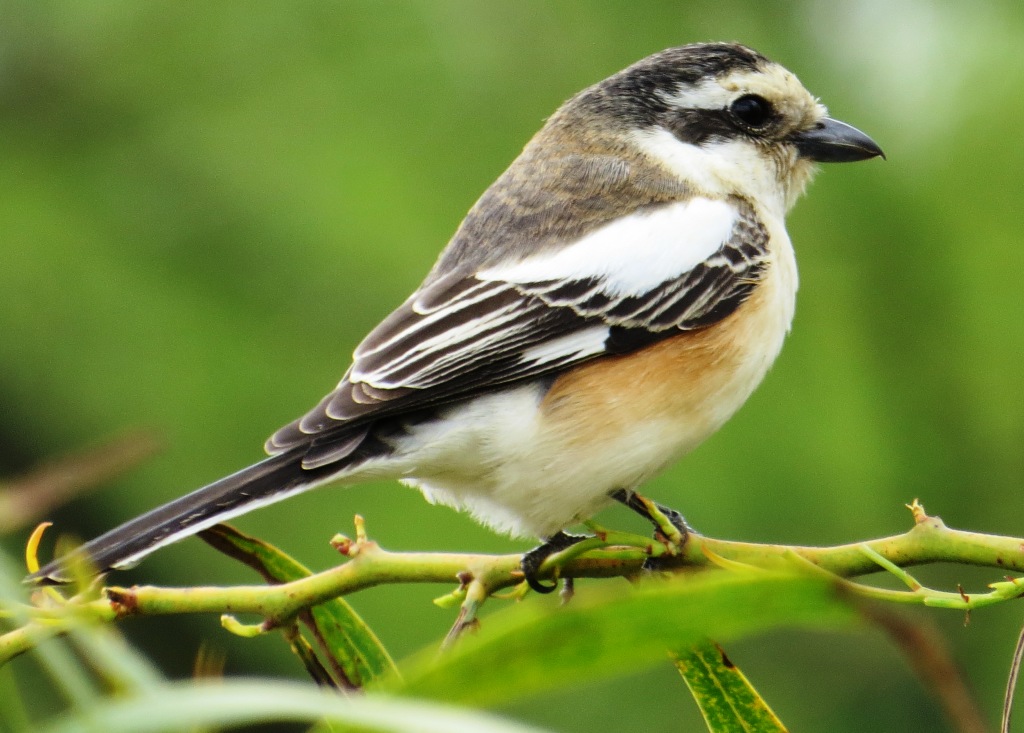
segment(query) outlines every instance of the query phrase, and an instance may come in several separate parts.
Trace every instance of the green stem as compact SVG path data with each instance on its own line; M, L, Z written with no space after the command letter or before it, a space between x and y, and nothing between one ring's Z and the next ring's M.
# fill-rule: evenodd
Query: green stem
M477 605L491 594L522 582L518 555L489 555L438 553L399 553L385 551L360 533L349 563L285 584L224 587L165 588L149 586L106 589L106 600L72 600L64 605L32 608L30 622L0 636L0 664L32 647L40 639L62 633L77 619L85 617L108 622L127 615L158 615L187 613L256 614L264 619L263 629L276 628L311 606L374 586L399 583L461 583L467 577L473 580ZM736 542L689 534L679 555L671 555L664 544L634 535L609 532L604 539L617 544L581 553L567 552L562 563L545 562L541 577L635 577L649 557L662 557L661 567L676 567L691 572L722 564L743 564L761 567L792 566L795 557L843 578L937 562L948 562L1024 572L1024 539L953 530L915 504L912 508L916 524L906 533L870 541L830 547L806 547ZM967 610L1021 595L1016 583L994 583L992 593L973 596L922 589L895 592L856 584L853 589L880 600ZM902 574L905 583L917 582Z
M702 537L697 542L687 541L683 556L687 564L701 564L706 561L705 552L709 551L726 559L758 566L777 566L785 561L786 554L793 553L830 572L843 577L854 577L882 570L873 558L865 554L862 548L866 546L883 558L900 568L942 562L997 568L1004 571L1024 572L1024 539L949 529L939 518L922 515L909 532L875 540L828 547L805 547L735 542Z

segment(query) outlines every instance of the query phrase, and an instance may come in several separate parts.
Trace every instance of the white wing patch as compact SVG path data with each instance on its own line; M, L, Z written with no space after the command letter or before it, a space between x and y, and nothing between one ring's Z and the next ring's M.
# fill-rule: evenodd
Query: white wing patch
M540 365L551 362L559 362L567 360L575 361L603 353L609 333L609 327L601 325L588 328L547 342L541 343L525 350L522 355L522 361Z
M602 292L611 297L638 295L648 292L666 281L679 277L710 257L727 241L738 217L737 209L726 201L703 198L694 199L635 213L616 220L556 251L543 253L513 264L495 266L482 271L476 276L481 280L522 284L555 281L600 280Z

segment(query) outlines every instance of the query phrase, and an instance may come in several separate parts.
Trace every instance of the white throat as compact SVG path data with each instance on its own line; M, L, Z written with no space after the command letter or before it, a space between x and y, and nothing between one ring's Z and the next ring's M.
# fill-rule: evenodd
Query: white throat
M697 145L683 142L662 127L634 132L632 141L645 153L695 189L693 193L719 199L731 196L740 196L749 201L758 203L764 211L783 219L794 198L780 179L776 162L766 157L745 140L727 140Z

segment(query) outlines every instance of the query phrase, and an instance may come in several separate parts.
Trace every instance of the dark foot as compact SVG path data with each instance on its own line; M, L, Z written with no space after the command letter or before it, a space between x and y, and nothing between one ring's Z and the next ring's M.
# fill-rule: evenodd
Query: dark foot
M682 515L676 510L654 502L634 492L620 489L610 493L612 498L635 512L653 524L656 530L660 532L662 529L660 520L651 511L652 507L656 510L675 527L683 538L692 531Z
M661 541L668 541L681 547L687 536L692 530L678 511L654 502L634 492L620 489L611 493L611 497L651 522L655 530L655 538ZM644 569L657 570L660 564L657 558L650 558L644 565ZM674 528L677 532L672 532L670 528ZM666 520L669 526L665 525Z
M537 572L542 564L549 556L567 548L587 538L582 535L571 535L561 531L546 539L544 543L527 552L522 556L521 567L525 579L530 588L541 594L549 594L558 588L558 583L556 582L549 586L542 584L536 576Z
M655 502L655 507L659 510L680 533L684 540L693 530L688 524L682 514L676 510L661 504Z

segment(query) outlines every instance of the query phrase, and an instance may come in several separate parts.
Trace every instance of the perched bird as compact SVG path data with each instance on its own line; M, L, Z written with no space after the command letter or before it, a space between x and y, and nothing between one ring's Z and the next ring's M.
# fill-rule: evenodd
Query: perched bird
M713 434L745 402L778 355L794 314L798 270L783 219L811 178L817 162L849 162L882 155L881 149L864 133L827 115L826 109L783 67L739 44L709 43L672 48L647 58L573 96L556 111L510 166L473 206L421 286L363 340L339 385L305 416L277 431L265 445L271 457L128 522L79 548L99 572L132 565L153 551L212 525L319 485L391 477L420 489L428 500L466 510L483 524L510 535L547 540L523 567L533 586L543 589L532 575L545 552L566 542L561 530L589 517L616 499L647 514L633 490ZM32 577L38 582L68 581L68 558L52 562Z

